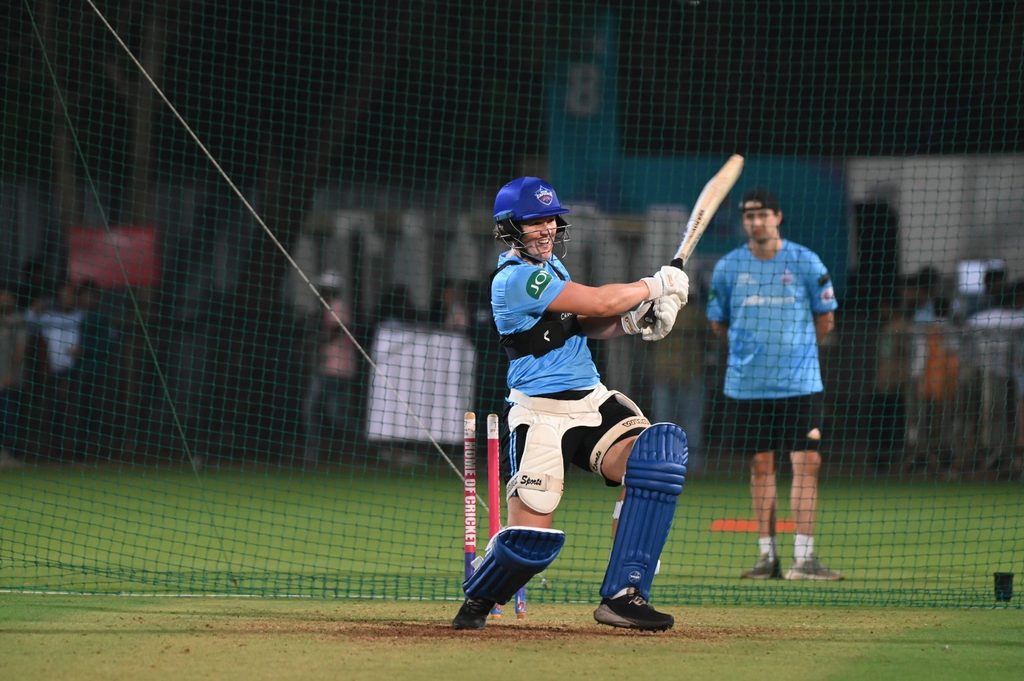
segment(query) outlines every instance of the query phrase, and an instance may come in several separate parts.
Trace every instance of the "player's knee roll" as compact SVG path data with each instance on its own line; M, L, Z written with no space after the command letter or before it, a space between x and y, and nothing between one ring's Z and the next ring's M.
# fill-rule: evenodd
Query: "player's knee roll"
M681 494L685 480L688 457L688 448L686 434L680 427L669 423L658 423L647 428L639 435L634 443L626 468L625 483L627 487L651 490L673 495Z
M558 530L513 526L500 530L491 541L483 561L471 577L462 584L466 595L473 598L482 598L504 604L535 575L544 570L557 556L564 544L565 538L564 532Z

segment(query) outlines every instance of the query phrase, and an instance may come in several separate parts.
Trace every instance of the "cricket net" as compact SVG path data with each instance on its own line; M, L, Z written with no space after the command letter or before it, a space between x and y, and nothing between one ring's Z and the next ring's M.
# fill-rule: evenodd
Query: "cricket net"
M747 165L688 264L692 292L671 336L655 344L630 337L590 343L605 384L632 397L653 419L680 423L689 432L691 468L653 592L658 603L980 606L993 604L992 574L1024 569L1024 321L1024 201L1024 16L1019 3L742 1L644 2L419 2L23 0L0 9L0 235L0 378L0 589L86 593L191 594L458 600L464 567L463 414L476 412L482 453L485 415L502 412L508 361L491 324L488 281L500 249L491 237L493 196L501 185L520 174L546 177L572 212L566 263L575 280L591 285L637 280L671 258L695 195L730 154L742 153ZM756 186L776 193L783 211L782 237L813 250L828 269L839 305L835 329L820 345L825 421L814 551L847 579L828 583L740 580L759 552L749 486L749 453L731 448L738 425L723 421L727 348L707 328L712 269L728 251L746 242L737 200ZM614 492L583 471L569 471L556 523L569 536L563 555L529 588L530 602L595 600L608 557ZM794 547L790 462L779 458L778 549L785 569ZM479 551L486 542L487 472L480 457Z

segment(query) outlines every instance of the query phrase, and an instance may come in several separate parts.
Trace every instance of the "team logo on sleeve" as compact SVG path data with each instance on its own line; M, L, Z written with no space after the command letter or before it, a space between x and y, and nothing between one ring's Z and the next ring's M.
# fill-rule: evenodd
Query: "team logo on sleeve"
M535 299L539 299L542 294L552 280L552 276L547 272L543 270L538 270L531 274L526 283L526 291L529 296Z
M829 286L821 292L820 297L821 301L827 304L832 302L835 298L834 290L833 287Z

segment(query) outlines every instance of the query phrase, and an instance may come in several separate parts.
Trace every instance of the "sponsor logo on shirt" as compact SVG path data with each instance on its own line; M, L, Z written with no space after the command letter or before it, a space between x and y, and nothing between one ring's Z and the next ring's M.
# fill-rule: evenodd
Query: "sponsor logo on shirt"
M741 286L744 285L757 285L757 281L755 277L749 273L743 272L738 274L736 283Z
M526 285L526 291L529 296L535 299L539 299L542 294L552 280L552 275L543 270L537 270L529 276Z
M755 294L743 299L742 307L763 306L790 306L796 303L796 296L767 296Z

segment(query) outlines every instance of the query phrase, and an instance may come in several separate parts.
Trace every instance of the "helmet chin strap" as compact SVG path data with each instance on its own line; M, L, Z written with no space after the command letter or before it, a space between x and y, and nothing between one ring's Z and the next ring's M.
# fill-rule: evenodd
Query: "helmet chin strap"
M528 253L525 247L520 246L515 249L517 254L522 258L534 264L539 265L543 265L546 261L540 259Z
M522 258L530 262L538 265L542 265L551 260L542 260L528 253L525 248L516 247L515 249L517 254ZM565 258L567 251L567 247L563 241L561 241L562 249L562 253L557 256L560 260ZM552 250L552 256L556 255Z
M520 239L516 239L512 247L520 257L534 264L541 265L546 262L536 257L529 254L525 246ZM562 253L556 257L563 260L567 254L567 242L569 239L567 232L568 225L565 225L562 232L553 239L553 246L561 245L562 249ZM552 248L552 255L554 255L554 248Z

